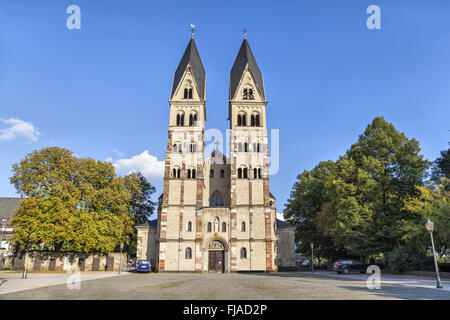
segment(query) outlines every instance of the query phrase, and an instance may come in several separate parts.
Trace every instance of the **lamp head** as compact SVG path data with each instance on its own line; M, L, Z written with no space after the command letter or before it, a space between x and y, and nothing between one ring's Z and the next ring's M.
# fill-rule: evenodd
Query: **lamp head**
M427 222L425 224L426 227L429 232L433 232L434 227L434 223L428 218Z

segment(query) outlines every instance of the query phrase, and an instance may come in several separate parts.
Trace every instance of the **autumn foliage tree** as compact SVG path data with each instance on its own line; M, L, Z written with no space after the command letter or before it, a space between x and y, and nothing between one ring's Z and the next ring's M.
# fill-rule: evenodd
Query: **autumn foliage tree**
M99 161L89 158L78 158L69 150L57 147L51 147L29 153L20 163L13 164L13 175L10 180L22 198L11 222L14 228L14 240L18 242L21 250L46 250L80 252L91 253L104 253L113 251L120 243L126 241L136 222L141 221L142 217L135 212L136 201L142 193L149 191L143 191L136 175L124 178L116 176L114 168L111 163Z

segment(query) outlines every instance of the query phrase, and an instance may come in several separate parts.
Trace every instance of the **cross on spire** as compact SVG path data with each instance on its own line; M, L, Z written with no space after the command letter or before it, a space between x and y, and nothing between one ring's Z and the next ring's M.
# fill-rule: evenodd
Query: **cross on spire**
M214 144L216 145L216 150L218 150L220 144L221 143L216 140Z
M246 39L247 35L247 31L248 31L245 27L242 31L244 36L244 39Z
M190 24L191 30L191 38L194 38L195 26L194 24Z

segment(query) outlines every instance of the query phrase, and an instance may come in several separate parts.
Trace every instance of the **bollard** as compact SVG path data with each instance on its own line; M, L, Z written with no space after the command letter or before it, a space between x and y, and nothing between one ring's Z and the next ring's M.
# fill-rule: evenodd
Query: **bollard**
M23 273L22 274L22 279L27 279L27 269L24 269Z

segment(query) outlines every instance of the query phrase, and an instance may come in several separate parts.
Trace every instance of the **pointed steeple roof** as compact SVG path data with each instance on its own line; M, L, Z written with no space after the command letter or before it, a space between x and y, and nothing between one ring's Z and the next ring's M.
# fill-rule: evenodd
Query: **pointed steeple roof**
M200 97L201 99L205 99L206 74L194 40L195 39L191 38L185 51L175 72L174 77L172 88L171 97L172 98L179 84L188 65L190 65L197 86L198 86Z
M233 98L238 87L244 71L247 65L248 65L251 73L255 81L258 91L263 99L265 99L265 95L263 79L262 75L257 63L248 43L247 39L244 39L230 73L230 100Z

